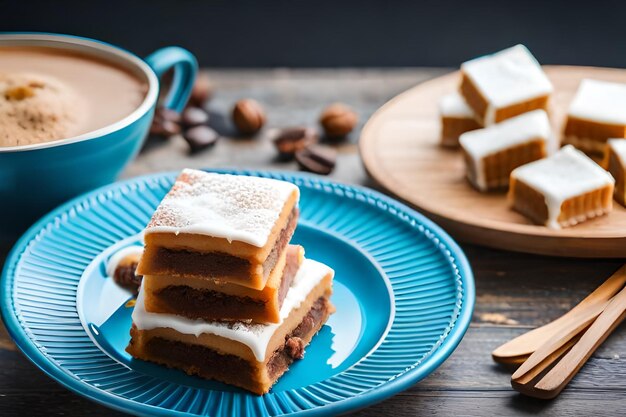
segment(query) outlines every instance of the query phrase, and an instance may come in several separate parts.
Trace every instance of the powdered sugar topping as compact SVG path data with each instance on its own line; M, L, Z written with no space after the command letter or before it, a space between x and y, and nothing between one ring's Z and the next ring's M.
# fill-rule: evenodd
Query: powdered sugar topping
M288 182L265 178L236 175L210 173L185 168L181 173L170 191L161 202L146 229L146 233L160 232L200 234L215 237L224 238L230 241L240 241L262 248L267 242L273 228L290 196L294 193L298 196L299 192L297 186Z

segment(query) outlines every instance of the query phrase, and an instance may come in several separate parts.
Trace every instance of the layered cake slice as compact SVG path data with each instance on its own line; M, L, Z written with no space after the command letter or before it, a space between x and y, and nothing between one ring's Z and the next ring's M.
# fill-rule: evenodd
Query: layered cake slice
M441 120L442 129L441 134L441 142L442 146L451 147L457 147L459 136L464 133L481 127L476 120L473 111L458 92L455 92L442 97L439 103L439 109Z
M612 176L583 153L577 150L572 145L567 145L549 158L533 162L518 168L511 173L511 180L509 198L513 208L539 224L544 224L551 228L558 228L572 226L591 218L611 212L614 181Z
M614 198L622 205L626 205L626 139L609 139L606 148L603 166L608 170L615 180Z
M469 182L481 192L508 186L510 173L516 168L525 164L545 157L552 146L551 142L551 130L549 120L546 113L542 110L535 110L486 128L464 133L459 139L466 164L466 172Z
M191 319L179 315L151 313L145 309L145 290L141 288L132 317L131 341L126 350L135 358L150 361L183 370L188 374L216 380L240 387L258 394L267 393L272 385L283 375L293 361L302 358L306 347L334 310L329 298L332 292L333 270L322 263L306 259L302 264L284 301L280 313L280 322L276 324L249 324L238 322L215 322Z
M255 323L275 323L280 321L280 310L289 289L304 258L304 250L301 246L290 245L283 253L274 269L271 273L266 285L262 290L257 290L235 284L192 277L183 278L173 275L148 275L143 278L144 306L147 311L153 313L176 314L193 319L214 320L248 320Z
M299 189L291 183L266 178L210 173L185 168L177 179L172 188L161 202L145 230L145 249L137 270L140 275L169 275L202 278L229 282L259 290L264 288L270 274L280 259L297 225Z
M517 45L494 54L481 57L463 63L461 67L462 78L460 88L461 93L476 115L479 122L483 125L490 125L532 110L539 109L547 110L550 96L553 90L551 83L536 60L524 45Z
M563 142L573 145L587 153L594 154L602 154L606 143L609 138L626 138L626 84L585 79L581 83L570 106L564 133Z

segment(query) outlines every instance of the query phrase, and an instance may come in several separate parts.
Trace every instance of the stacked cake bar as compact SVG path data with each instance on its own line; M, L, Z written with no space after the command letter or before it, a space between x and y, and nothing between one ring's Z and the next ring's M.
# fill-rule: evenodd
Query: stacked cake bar
M127 350L133 357L184 370L189 374L238 386L258 394L266 393L294 360L303 358L304 349L335 309L329 301L332 290L333 270L325 265L305 258L303 247L289 244L297 223L299 190L294 184L271 179L210 173L187 169L182 172L155 212L145 231L145 248L136 272L144 277L132 318L131 340Z

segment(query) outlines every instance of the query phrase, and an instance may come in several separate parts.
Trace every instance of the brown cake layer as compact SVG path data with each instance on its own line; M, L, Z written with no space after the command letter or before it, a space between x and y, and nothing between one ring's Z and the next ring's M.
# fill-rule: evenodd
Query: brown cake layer
M303 249L299 246L289 245L286 251L286 260L279 283L267 283L276 287L273 291L266 288L261 291L248 289L240 291L230 291L234 288L222 288L214 286L207 288L198 288L187 285L168 285L164 287L160 287L158 282L161 277L157 276L148 276L146 280L146 307L148 311L157 313L176 314L194 319L215 320L249 320L263 323L280 321L280 308L301 264Z
M326 321L334 308L326 296L317 299L297 327L284 338L284 343L263 363L247 360L235 355L223 354L205 346L189 344L160 337L149 338L141 347L133 346L135 340L139 339L139 332L134 326L131 330L131 344L128 349L133 350L133 356L183 370L190 375L196 375L206 379L212 379L243 388L260 395L268 392L270 388L285 372L294 360L304 357L304 349ZM260 371L269 377L269 381L263 381L259 376Z
M489 103L469 77L463 74L460 87L460 91L466 101L475 113L480 123L484 125L487 114ZM534 110L541 109L548 111L549 96L545 95L514 104L507 107L499 108L495 110L495 114L494 123L498 123L502 121L522 114Z
M253 288L260 289L264 287L268 277L291 238L296 228L299 213L298 209L294 207L285 226L281 231L269 254L262 264L258 265L247 259L220 252L198 252L190 250L175 249L146 245L142 259L141 270L137 271L143 275L164 275L193 276L232 282Z
M528 142L485 156L482 161L482 167L488 190L508 187L510 174L516 168L523 165L543 158L547 155L547 151L545 141L541 139L532 139ZM468 169L468 178L472 184L479 188L476 181L478 168L472 158L464 151L464 155Z

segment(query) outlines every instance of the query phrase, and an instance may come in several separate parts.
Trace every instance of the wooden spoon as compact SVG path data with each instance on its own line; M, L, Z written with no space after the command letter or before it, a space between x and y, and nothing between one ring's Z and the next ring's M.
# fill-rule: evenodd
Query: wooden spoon
M555 332L562 328L565 323L582 310L593 304L606 302L626 285L626 264L618 270L598 288L567 313L559 318L543 326L526 333L500 346L492 352L493 359L497 362L507 364L511 363L513 358L529 356L554 336Z

